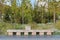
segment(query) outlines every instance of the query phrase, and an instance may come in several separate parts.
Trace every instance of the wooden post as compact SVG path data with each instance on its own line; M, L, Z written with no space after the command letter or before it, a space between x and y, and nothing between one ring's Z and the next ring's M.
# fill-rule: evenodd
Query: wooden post
M24 36L25 34L27 37L28 33L29 32L24 32Z
M40 32L39 35L42 35L40 36L44 35L44 32Z
M32 32L32 35L36 35L36 32Z
M47 32L47 35L52 35L51 32Z
M16 35L19 36L21 35L20 32L17 32Z
M11 36L13 35L13 32L8 32L8 35Z

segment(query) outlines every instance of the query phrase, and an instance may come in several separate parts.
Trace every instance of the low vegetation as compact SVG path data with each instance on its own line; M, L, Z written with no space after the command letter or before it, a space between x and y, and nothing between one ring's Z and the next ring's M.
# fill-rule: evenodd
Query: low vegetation
M55 25L55 28L59 30L60 30L60 20L58 20Z
M41 6L38 5L37 4L39 4L39 2L42 0L38 1L37 3L36 2L33 5L31 4L31 0L21 0L21 4L18 5L16 2L16 0L10 0L11 3L11 5L6 5L6 4L3 4L9 2L9 0L8 0L5 2L5 0L0 0L0 34L5 34L6 31L9 29L25 29L25 25L26 25L28 24L31 25L31 29L35 29L35 30L42 30L42 29L45 30L45 29L53 29L53 28L59 29L60 30L60 21L57 21L57 20L59 20L58 16L60 15L60 1L57 2L56 0L53 0L53 1L47 1L45 0L48 5L48 7L46 6L46 4L45 5L41 5ZM50 25L49 23L51 23ZM54 22L55 24L53 24ZM57 22L56 21L57 21ZM56 22L56 23L55 22Z

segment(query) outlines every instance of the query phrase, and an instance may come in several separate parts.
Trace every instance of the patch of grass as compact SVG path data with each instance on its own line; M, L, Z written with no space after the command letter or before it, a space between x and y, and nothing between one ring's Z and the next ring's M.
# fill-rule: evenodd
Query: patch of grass
M33 29L40 30L51 29L53 26L53 24L32 24L31 28Z
M60 20L58 20L55 25L55 28L59 30L60 30Z
M39 24L33 23L29 24L25 24L21 25L23 24L19 24L15 23L15 24L10 23L0 22L0 34L8 34L5 32L9 29L23 29L24 30L26 25L31 25L31 29L36 30L40 30L51 29L51 28L53 24Z
M1 36L3 34L8 34L5 32L9 29L25 29L25 27L20 24L15 24L17 25L14 24L2 22L0 22L0 32Z

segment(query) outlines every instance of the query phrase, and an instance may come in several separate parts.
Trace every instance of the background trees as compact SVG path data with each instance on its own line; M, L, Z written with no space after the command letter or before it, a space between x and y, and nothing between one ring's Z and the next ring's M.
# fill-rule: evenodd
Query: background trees
M60 22L59 24L60 21L57 22L55 21L57 21L59 17L57 16L60 16L60 1L58 1L58 2L54 0L50 1L51 0L47 1L45 0L45 1L42 2L45 2L46 1L47 5L47 6L46 8L46 3L44 6L40 5L41 6L37 5L40 4L38 2L40 2L43 0L38 1L37 3L34 4L33 3L34 7L33 7L30 1L31 0L21 0L21 3L18 7L17 2L17 0L9 0L11 1L11 5L7 5L3 3L6 3L5 0L0 0L0 29L3 33L4 32L8 29L24 29L24 25L23 26L23 27L19 24L28 24L30 23L33 25L31 25L34 30L34 28L37 29L44 29L48 28L46 29L50 28L49 29L53 27L51 27L52 25L46 23L51 23L49 22L54 23L52 22L56 23L56 28L60 29L60 25L59 27ZM41 23L45 23L47 25L40 25Z
M30 0L22 0L21 7L20 5L21 10L20 8L20 12L22 19L22 23L25 24L23 23L28 23L32 21L32 15L31 17L32 11L32 6L30 2Z
M44 6L40 5L42 6L37 6L39 5L35 3L35 6L33 8L31 3L30 0L21 0L21 2L20 6L17 6L17 5L16 1L18 0L11 0L11 6L4 4L4 0L1 0L0 5L1 5L0 8L0 15L2 12L3 18L4 23L5 22L9 22L23 24L27 24L32 22L39 23L44 23L53 22L54 21L55 22L58 18L57 14L58 15L60 15L60 10L59 12L60 6L60 1L56 2L58 1L49 1L48 4L48 8L45 7L46 3ZM45 10L46 8L47 10L48 11ZM41 1L42 0L40 0L40 1ZM2 9L1 10L1 8L2 8Z

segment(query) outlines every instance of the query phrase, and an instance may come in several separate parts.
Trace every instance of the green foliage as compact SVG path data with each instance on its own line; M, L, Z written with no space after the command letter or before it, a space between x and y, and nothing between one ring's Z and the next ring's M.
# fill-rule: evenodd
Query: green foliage
M22 0L22 4L21 5L20 10L22 17L21 15L22 19L22 23L28 23L32 21L32 16L31 15L32 11L32 7L30 3L31 2L27 0L26 2L26 0Z
M2 3L0 2L0 14L2 18L0 18L4 22L8 23L9 22L9 23L12 23L12 24L17 23L17 24L29 24L30 23L34 24L32 26L33 28L36 28L38 26L35 24L34 23L49 23L49 22L53 22L55 18L55 22L58 19L58 15L60 15L60 1L59 2L56 2L56 1L51 1L51 2L48 2L48 7L46 8L45 5L44 6L41 6L40 7L35 3L34 8L32 7L32 4L31 4L30 0L21 0L22 1L20 6L17 6L17 4L16 4L16 0L14 0L11 2L11 6L3 4L4 3L4 0L1 0L2 1ZM19 29L19 27L20 25L19 26L15 25L16 26L16 29ZM47 29L44 26L43 29ZM39 28L39 25L37 29ZM60 28L57 26L57 28ZM47 9L47 11L45 9ZM47 28L49 28L48 26ZM54 18L54 17L56 17ZM33 23L33 22L35 22ZM55 15L54 15L55 14ZM2 16L3 16L3 17ZM59 25L59 24L58 25ZM0 25L1 26L1 25ZM5 26L6 27L6 26ZM11 26L12 27L12 26ZM40 27L41 28L41 27ZM3 29L4 29L4 28Z
M40 6L40 8L36 3L33 9L31 2L29 1L31 0L20 0L22 1L20 6L17 6L16 1L17 0L13 0L11 3L11 6L5 5L4 6L1 2L0 5L1 5L0 8L0 13L2 13L3 17L3 21L6 22L17 23L22 24L26 24L34 22L37 23L44 23L53 22L54 20L53 19L57 20L58 18L57 14L58 16L60 13L59 8L60 10L59 4L60 2L53 1L49 2L48 3L48 8L45 7L45 4L44 6ZM5 2L2 0L3 4ZM48 11L45 10L46 8L47 10ZM56 13L55 14L55 15L52 14ZM2 9L1 10L1 8L2 8ZM55 18L54 19L54 17L55 17Z
M9 29L25 29L25 26L23 26L20 24L16 24L16 25L9 23L4 22L0 22L0 33L1 35L4 34L6 35L6 31Z

